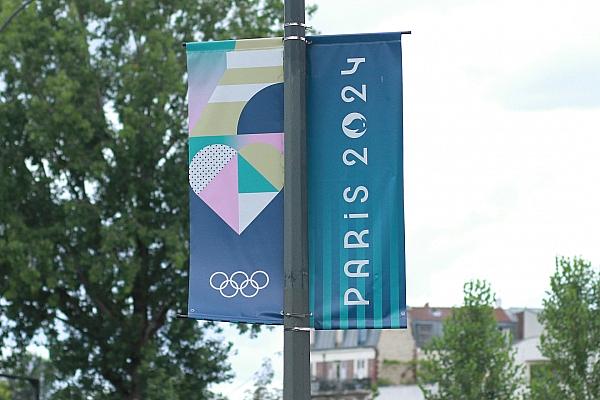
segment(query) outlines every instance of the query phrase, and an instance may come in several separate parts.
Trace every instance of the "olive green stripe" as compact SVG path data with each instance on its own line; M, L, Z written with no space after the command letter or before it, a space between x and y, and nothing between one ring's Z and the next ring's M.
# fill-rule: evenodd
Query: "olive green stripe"
M200 117L198 122L191 131L190 136L206 136L235 135L237 132L237 126L240 115L247 102L226 102L224 103L211 103L207 104Z
M250 39L236 40L235 45L235 51L244 50L262 49L271 48L279 48L283 47L283 37L276 37L274 38L264 38Z
M242 84L265 83L276 83L283 82L283 66L277 66L275 67L238 68L229 69L225 71L218 85L235 85Z

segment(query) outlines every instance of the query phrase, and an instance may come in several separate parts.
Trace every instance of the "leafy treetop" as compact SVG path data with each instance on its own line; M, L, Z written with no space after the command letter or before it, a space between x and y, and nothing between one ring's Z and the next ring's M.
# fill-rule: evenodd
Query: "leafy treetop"
M186 308L188 255L187 150L185 55L181 42L276 35L282 32L283 0L146 0L124 1L92 0L48 0L30 2L0 34L0 339L4 345L22 349L39 333L50 352L59 382L53 399L191 399L212 398L207 386L230 377L226 358L230 347L210 334L214 324L175 320L176 312ZM20 0L5 0L0 3L0 21L6 21L20 5Z

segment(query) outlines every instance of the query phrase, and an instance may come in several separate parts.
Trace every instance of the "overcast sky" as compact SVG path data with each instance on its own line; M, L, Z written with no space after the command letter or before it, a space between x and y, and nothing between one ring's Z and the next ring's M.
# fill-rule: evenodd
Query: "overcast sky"
M460 305L463 283L479 277L490 281L504 307L518 306L541 307L556 255L581 256L600 266L600 22L600 1L594 0L404 0L322 0L311 24L323 34L412 30L403 40L406 243L408 305ZM225 338L232 341L239 354L231 359L237 377L233 382L216 387L233 400L241 399L264 356L272 357L278 372L276 379L281 380L282 329L275 329L252 341L227 328Z

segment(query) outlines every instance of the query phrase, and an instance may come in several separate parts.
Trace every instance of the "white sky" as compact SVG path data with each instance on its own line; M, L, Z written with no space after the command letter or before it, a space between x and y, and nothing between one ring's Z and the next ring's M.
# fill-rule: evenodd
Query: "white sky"
M504 307L541 305L557 255L580 256L600 265L600 21L600 2L596 0L367 0L321 0L312 25L325 34L412 30L412 35L403 37L406 234L408 305L460 305L464 281L480 277L490 281ZM224 337L232 341L239 354L230 359L238 377L232 382L215 387L234 400L241 399L251 377L266 356L272 356L280 386L282 356L274 356L284 345L280 328L250 340L228 329Z

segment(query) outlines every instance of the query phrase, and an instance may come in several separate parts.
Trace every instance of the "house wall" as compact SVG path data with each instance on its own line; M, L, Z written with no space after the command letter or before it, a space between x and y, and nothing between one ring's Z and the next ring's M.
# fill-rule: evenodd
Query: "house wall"
M369 377L372 383L373 383L377 382L378 374L378 363L376 359L371 359L373 360L369 360L368 365Z
M519 342L513 346L516 351L515 358L516 363L523 366L526 380L530 381L530 369L531 365L547 362L548 360L541 353L539 349L540 341L540 337L533 337L526 339Z
M523 338L526 339L534 337L538 337L542 334L543 330L543 325L539 321L538 314L532 311L527 310L523 311L524 317Z
M316 362L316 373L314 377L315 378L319 380L323 380L326 379L327 375L327 363L323 362Z
M337 368L340 367L339 374L341 379L349 380L356 378L355 364L358 360L362 360L366 363L367 373L367 377L376 380L377 376L376 349L370 348L353 348L351 349L341 349L319 350L311 352L311 369L314 379L323 380L338 379L338 373Z
M416 351L416 344L413 338L410 323L408 329L404 330L382 330L378 346L377 369L377 376L379 381L384 381L390 384L402 384L413 383L415 380L415 372L414 363Z

